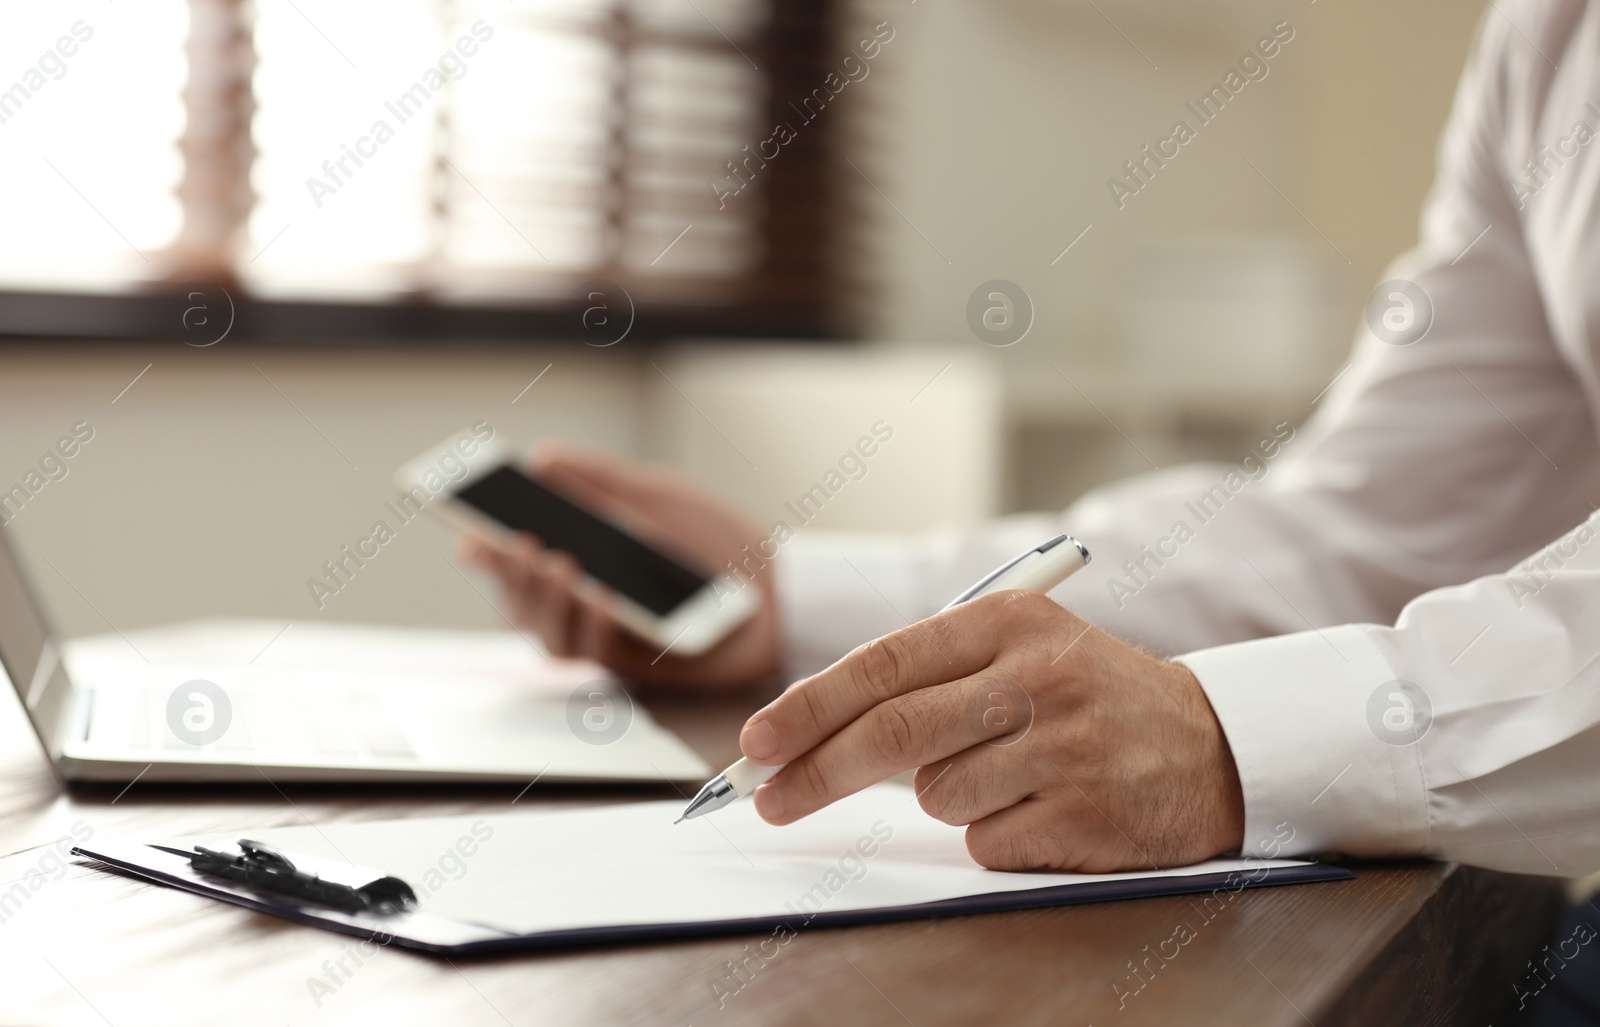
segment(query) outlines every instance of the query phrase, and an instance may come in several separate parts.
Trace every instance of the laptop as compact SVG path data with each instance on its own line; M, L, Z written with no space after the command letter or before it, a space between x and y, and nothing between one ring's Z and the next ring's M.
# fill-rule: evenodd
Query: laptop
M286 781L666 782L703 781L713 769L593 666L574 664L548 665L518 639L515 658L530 663L528 674L451 673L452 665L472 663L474 640L505 635L498 632L452 633L470 641L432 661L403 653L403 669L381 659L290 662L289 667L243 659L216 662L215 646L185 645L185 631L150 630L63 643L51 630L6 535L0 527L0 669L12 685L57 775L67 781L273 782ZM332 639L345 629L315 624L306 630ZM399 637L428 638L430 634L358 627Z

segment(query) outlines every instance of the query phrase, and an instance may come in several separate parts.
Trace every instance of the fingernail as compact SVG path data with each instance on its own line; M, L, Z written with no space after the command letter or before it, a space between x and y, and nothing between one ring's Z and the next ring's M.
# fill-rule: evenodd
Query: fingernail
M767 783L760 786L754 794L753 798L758 814L764 819L769 821L780 819L784 814L786 807L781 788L773 784Z
M740 738L740 747L744 754L750 758L759 760L772 758L778 750L778 744L775 732L770 723L764 719L752 719L743 728Z

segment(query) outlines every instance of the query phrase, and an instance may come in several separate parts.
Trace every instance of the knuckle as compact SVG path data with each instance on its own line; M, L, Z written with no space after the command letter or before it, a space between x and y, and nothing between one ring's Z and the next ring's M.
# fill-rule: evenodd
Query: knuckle
M990 825L979 822L968 827L965 834L966 847L973 860L988 869L1000 871L1028 869L1011 832L995 829Z
M937 793L933 788L921 790L917 798L918 805L929 816L942 823L954 826L949 817L949 811L941 793Z
M786 767L783 773L787 776L792 772L795 777L790 787L802 797L808 800L822 799L830 795L830 781L826 772L817 760L803 759Z
M788 714L788 722L785 726L806 731L815 730L824 724L827 713L823 699L817 689L802 685L791 692L795 700L793 704L780 701L775 708Z
M1065 777L1075 795L1078 786L1092 792L1111 763L1120 757L1126 757L1126 751L1115 748L1107 736L1113 733L1091 716L1073 716L1064 718L1052 724L1051 747L1058 752L1069 754L1058 767L1058 781Z
M857 655L858 680L871 697L880 700L888 698L896 694L902 671L906 664L904 645L897 636L891 635L877 639L862 646Z
M936 616L917 623L915 631L888 637L897 639L906 638L901 650L909 665L911 652L911 639L921 646L924 655L935 654L944 662L944 653L953 646L958 646L972 629L958 618Z
M878 755L893 763L899 764L911 759L916 750L921 732L919 720L901 703L888 703L878 707L873 711L869 725L868 741Z
M987 741L1024 731L1031 726L1034 710L1033 698L1024 686L1012 678L995 676L983 678L982 687L971 696L968 713L969 724L975 734Z
M971 822L973 811L976 807L976 784L968 775L939 768L933 781L920 791L919 804L928 815L941 822L953 826L961 826Z
M965 839L969 854L978 863L988 869L1000 871L1026 871L1044 869L1068 869L1073 863L1059 841L1037 830L1031 830L1016 824L997 826L989 821L978 821L967 828Z

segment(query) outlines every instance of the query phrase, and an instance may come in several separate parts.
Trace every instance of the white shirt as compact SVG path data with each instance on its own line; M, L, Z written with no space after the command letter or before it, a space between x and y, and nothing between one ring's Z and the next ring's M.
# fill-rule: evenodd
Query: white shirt
M1197 675L1221 721L1239 768L1245 799L1247 853L1292 828L1287 853L1421 854L1514 871L1577 876L1600 865L1600 348L1600 137L1600 60L1600 1L1501 2L1487 11L1440 147L1439 176L1425 208L1421 243L1385 276L1417 283L1433 302L1432 326L1418 342L1394 346L1363 325L1352 360L1304 427L1266 425L1246 469L1195 465L1154 473L1092 492L1061 514L1030 515L915 539L801 535L778 562L791 659L798 671L812 671L860 643L932 612L991 567L1058 530L1082 537L1096 560L1052 595L1088 620L1182 661Z

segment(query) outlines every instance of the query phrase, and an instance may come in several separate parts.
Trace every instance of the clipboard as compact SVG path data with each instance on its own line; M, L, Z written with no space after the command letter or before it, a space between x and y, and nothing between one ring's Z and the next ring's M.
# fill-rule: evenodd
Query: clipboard
M1107 875L1019 874L984 871L966 855L961 829L934 822L917 807L909 788L888 783L864 790L807 819L801 832L764 825L745 802L713 816L693 835L671 828L679 803L655 802L503 814L264 829L244 841L293 865L293 881L263 884L201 868L195 855L241 859L248 849L215 836L164 843L88 843L72 850L119 872L318 928L437 955L473 955L926 919L1178 894L1206 894L1197 910L1223 909L1246 888L1352 879L1347 868L1294 860L1219 860L1175 870ZM439 885L426 853L467 853L462 840L475 837L471 855L451 861L468 869ZM417 901L366 903L348 897L365 889L392 899L397 881L421 894ZM361 857L394 853L382 867L330 854L333 850Z

